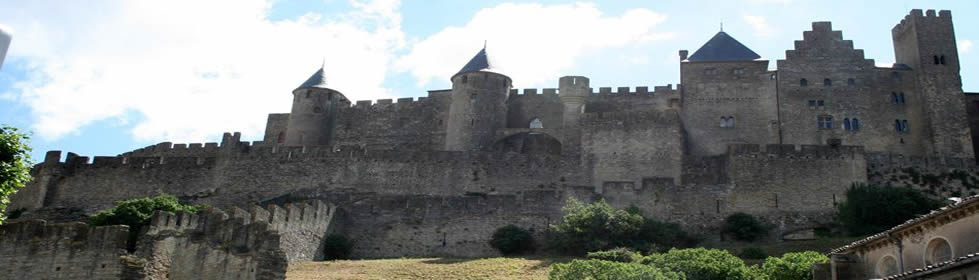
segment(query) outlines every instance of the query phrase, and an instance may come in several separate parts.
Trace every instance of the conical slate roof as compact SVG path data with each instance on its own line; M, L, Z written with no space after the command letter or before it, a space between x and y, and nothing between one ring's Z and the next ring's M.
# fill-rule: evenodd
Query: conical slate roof
M312 75L303 83L295 90L301 89L310 88L324 88L324 89L328 88L327 85L324 67L322 67Z
M692 55L688 59L688 61L748 61L760 58L758 54L751 50L723 31L720 31Z
M488 56L486 52L486 48L485 46L458 72L455 75L466 73L486 71L487 72L494 72Z

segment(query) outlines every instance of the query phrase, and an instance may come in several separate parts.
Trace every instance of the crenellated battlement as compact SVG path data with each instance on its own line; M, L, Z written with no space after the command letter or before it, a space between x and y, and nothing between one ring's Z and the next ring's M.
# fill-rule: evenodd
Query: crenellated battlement
M154 212L149 227L147 234L153 234L164 231L172 231L185 232L230 226L234 228L244 228L256 223L262 223L267 224L267 228L281 233L306 229L326 228L336 210L336 206L319 201L315 201L311 204L303 203L290 203L283 206L275 205L270 205L265 208L253 206L246 210L236 207L232 207L225 212L215 208L208 208L197 214L183 212L175 213L163 211ZM223 239L231 236L215 236Z
M972 171L979 171L974 158L950 157L933 157L911 156L889 153L868 153L866 156L868 167L879 170L884 170L892 168L903 168L914 167L933 170L962 169Z
M80 222L50 224L43 220L29 220L0 225L0 247L7 248L29 244L33 246L48 246L73 250L126 250L126 240L130 227L121 225L91 227L84 223Z
M938 23L952 25L952 16L950 10L943 10L937 11L930 9L924 12L920 9L913 9L908 15L892 28L892 34L897 34L905 32L912 27L913 23Z
M614 112L606 112L586 113L582 115L581 120L582 125L589 126L623 125L647 123L658 123L672 125L679 121L679 116L675 110L670 109L663 111L636 111Z
M864 153L863 146L841 146L819 145L803 145L799 146L788 144L770 144L763 146L756 144L732 144L728 146L728 156L736 158L754 158L758 157L769 158L781 158L798 159L851 160L863 159Z
M623 96L645 96L652 97L662 95L674 95L680 92L670 84L663 86L655 86L652 90L647 86L625 87L609 87L589 88L590 96L608 97ZM533 88L527 88L523 89L511 89L509 93L510 98L523 97L556 97L560 95L560 90L556 88L545 88L541 89Z

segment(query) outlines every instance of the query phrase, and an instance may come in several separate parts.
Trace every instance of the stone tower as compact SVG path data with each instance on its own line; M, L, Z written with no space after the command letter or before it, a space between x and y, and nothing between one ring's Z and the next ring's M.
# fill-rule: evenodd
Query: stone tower
M973 156L970 134L960 73L960 68L951 14L948 10L939 11L937 15L934 10L928 10L924 15L920 9L915 9L891 30L897 63L910 66L916 74L917 88L923 98L922 115L929 128L924 133L932 139L931 155Z
M724 154L729 144L755 143L777 143L777 117L775 99L775 82L767 68L768 61L760 60L760 56L723 31L720 31L692 55L686 58L686 51L681 51L681 80L682 108L681 115L685 129L689 135L687 146L689 154L700 156Z
M581 76L566 76L559 79L559 89L561 102L563 103L563 127L568 128L577 127L580 116L584 112L585 100L591 91L588 78Z
M293 91L294 98L285 137L285 146L308 146L329 145L333 136L337 113L340 106L349 106L349 102L343 94L327 87L326 79L323 67L322 67L310 77L306 81Z
M506 126L507 110L506 102L511 84L511 79L505 75L496 72L492 65L484 47L456 74L451 79L452 85L451 101L446 129L445 150L458 151L481 150L492 146L496 130Z

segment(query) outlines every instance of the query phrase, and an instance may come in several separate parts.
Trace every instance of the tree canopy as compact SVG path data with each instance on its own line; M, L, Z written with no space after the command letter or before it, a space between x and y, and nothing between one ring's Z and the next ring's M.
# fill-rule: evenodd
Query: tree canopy
M0 224L5 220L6 207L9 203L9 197L27 184L31 179L30 173L31 165L29 154L31 150L28 144L29 136L21 132L15 127L4 125L0 125Z

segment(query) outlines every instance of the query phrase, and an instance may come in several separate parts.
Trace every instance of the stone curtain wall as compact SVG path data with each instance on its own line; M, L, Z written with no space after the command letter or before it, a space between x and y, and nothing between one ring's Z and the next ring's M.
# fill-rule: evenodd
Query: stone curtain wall
M0 225L0 279L22 280L29 279L120 279L126 270L125 259L121 257L126 255L126 240L129 230L127 226L88 227L85 223L48 224L44 221L26 221Z

